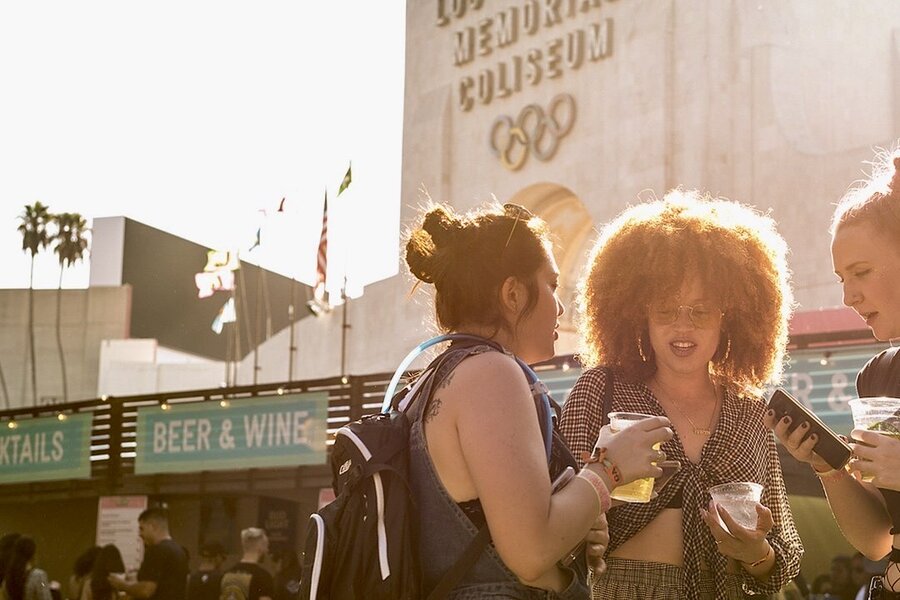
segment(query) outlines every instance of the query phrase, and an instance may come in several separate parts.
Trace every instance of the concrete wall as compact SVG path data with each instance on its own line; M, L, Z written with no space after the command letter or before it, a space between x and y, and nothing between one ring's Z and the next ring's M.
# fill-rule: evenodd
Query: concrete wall
M847 0L766 0L755 2L626 0L581 3L592 7L569 17L564 10L557 25L539 27L533 37L521 32L518 41L458 67L453 64L455 34L518 6L521 19L526 2L493 0L442 27L436 24L438 4L436 0L408 3L407 86L404 141L403 216L409 218L420 185L438 199L466 208L494 193L502 200L537 182L553 182L569 188L585 204L596 225L606 221L647 190L660 194L677 185L706 190L772 211L791 247L798 299L804 309L836 305L840 300L829 265L827 227L833 204L859 175L862 161L871 158L873 146L885 146L900 135L900 44L900 4L889 0L858 3ZM521 91L463 111L456 107L460 82L536 49L546 54L552 41L603 22L612 30L609 56L532 85L523 82ZM492 122L503 115L514 117L531 102L546 109L554 94L571 94L577 106L576 122L551 161L530 160L517 172L506 170L492 153L487 140Z
M99 350L102 339L128 338L129 334L131 287L99 287L86 290L62 290L60 322L68 385L69 402L96 397L99 368ZM3 370L9 395L10 407L14 408L34 405L31 388L28 316L28 290L0 290L0 366ZM39 405L59 403L63 401L62 375L56 333L57 290L34 290L35 349L37 366L37 389ZM4 400L0 390L0 404Z

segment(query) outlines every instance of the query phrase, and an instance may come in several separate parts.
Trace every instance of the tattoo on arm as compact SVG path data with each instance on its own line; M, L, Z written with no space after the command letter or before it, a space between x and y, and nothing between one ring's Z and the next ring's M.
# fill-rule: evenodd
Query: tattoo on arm
M436 395L432 397L423 420L424 423L428 423L437 416L440 411L442 404L442 399ZM454 372L450 372L446 377L439 385L437 392L449 386L454 376Z
M442 400L437 397L433 397L430 402L426 413L423 419L423 422L426 423L430 422L433 418L437 416L441 408Z

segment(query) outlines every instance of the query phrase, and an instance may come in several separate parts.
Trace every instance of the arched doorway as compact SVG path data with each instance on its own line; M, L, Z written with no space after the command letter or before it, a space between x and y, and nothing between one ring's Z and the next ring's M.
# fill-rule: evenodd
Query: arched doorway
M560 339L556 349L558 354L574 353L578 350L576 310L574 303L576 288L597 233L595 229L592 217L582 202L570 189L555 183L537 183L524 188L515 194L510 200L527 208L547 222L556 242L555 253L560 271L560 296L566 308L560 324Z

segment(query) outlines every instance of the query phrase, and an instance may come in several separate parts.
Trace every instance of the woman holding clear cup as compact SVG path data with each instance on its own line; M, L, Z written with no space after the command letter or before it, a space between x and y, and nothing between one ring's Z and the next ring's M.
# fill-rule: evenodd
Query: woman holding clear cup
M853 546L871 560L879 560L890 552L890 561L884 576L885 590L900 599L900 437L873 430L864 415L870 402L850 401L855 423L851 443L854 457L846 469L833 469L812 451L817 437L808 434L809 424L792 422L787 416L776 423L773 413L766 416L766 423L782 441L786 449L798 460L810 463L821 481L829 504L844 536ZM845 195L835 211L831 225L832 239L831 251L834 271L843 285L843 303L854 309L866 322L876 339L886 341L900 339L900 150L878 156L871 177ZM895 345L872 358L857 376L857 391L860 397L900 397L900 353ZM878 418L883 422L894 410L890 410Z
M410 420L410 483L420 530L429 532L418 541L424 592L431 592L475 539L481 527L486 526L492 540L446 596L452 600L483 598L582 600L590 595L585 582L563 559L585 539L593 550L606 544L604 512L610 507L609 491L640 477L659 475L660 469L651 463L660 457L651 446L672 438L668 420L658 416L611 441L565 484L564 473L551 476L532 389L514 357L531 364L552 358L563 307L558 296L559 276L546 223L523 207L512 204L491 205L459 215L449 206L435 204L423 210L406 243L406 261L412 275L422 283L433 285L435 317L442 333L461 333L484 338L481 342L454 343L443 353L439 367L420 386L407 413Z
M614 507L608 514L610 537L606 572L594 578L593 598L621 600L651 598L743 598L745 593L774 594L799 571L802 548L787 501L773 436L761 423L765 406L760 396L763 386L781 375L791 301L785 244L770 219L743 205L676 189L660 200L630 207L601 231L579 291L585 370L564 405L560 428L575 455L618 434L614 422L604 427L604 397L612 377L611 419L621 412L668 416L675 430L676 437L660 446L667 457L682 466L648 502L633 501ZM742 527L724 508L711 502L710 487L731 482L752 482L762 486L761 502L752 501L754 521Z

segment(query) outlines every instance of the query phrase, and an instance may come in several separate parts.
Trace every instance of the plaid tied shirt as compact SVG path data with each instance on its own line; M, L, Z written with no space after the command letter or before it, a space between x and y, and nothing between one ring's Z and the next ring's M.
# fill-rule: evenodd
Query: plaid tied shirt
M718 425L704 446L699 464L692 463L686 456L678 435L661 446L668 458L680 461L682 467L654 500L646 504L632 503L611 509L608 515L610 541L607 554L635 535L659 514L680 489L683 495L684 598L699 599L699 574L704 563L712 570L716 583L716 598L724 598L727 558L717 551L715 541L699 514L699 509L707 506L710 500L708 489L717 484L738 481L753 481L765 486L761 501L772 513L774 525L767 538L774 551L776 562L767 581L761 582L741 569L740 574L744 591L749 594L773 594L799 573L803 547L794 525L785 490L773 434L763 424L764 403L759 398L743 398L726 389ZM599 436L602 416L602 402L606 376L601 368L586 370L577 381L563 407L560 430L576 458L584 451L590 452ZM647 385L628 383L615 378L612 410L666 416Z

